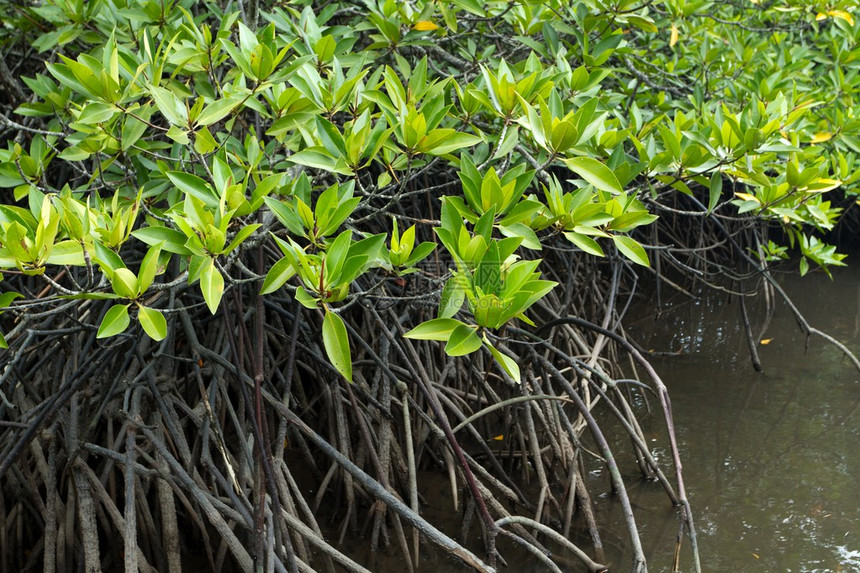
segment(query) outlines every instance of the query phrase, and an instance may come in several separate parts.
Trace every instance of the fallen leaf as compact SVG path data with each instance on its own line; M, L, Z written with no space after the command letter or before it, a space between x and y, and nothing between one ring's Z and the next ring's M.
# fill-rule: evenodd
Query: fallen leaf
M761 345L768 345L774 339L770 338L768 339L762 339L760 342Z

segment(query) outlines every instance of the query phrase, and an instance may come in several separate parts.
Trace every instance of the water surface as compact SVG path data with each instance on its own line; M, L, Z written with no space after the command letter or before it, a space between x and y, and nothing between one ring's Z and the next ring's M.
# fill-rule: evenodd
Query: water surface
M832 345L817 337L806 340L789 309L780 303L757 347L764 371L756 374L751 365L737 302L713 293L700 300L687 302L677 297L659 317L637 320L630 330L649 349L681 352L678 356L653 359L671 395L689 495L695 514L703 571L794 572L860 571L860 374ZM844 342L855 352L860 352L860 271L837 272L833 283L823 275L782 278L786 290L811 324ZM666 519L665 501L650 483L631 487L634 502L639 505L640 524L651 571L670 571L676 525ZM757 337L765 322L763 299L748 302L753 331ZM665 443L659 424L653 423L655 444ZM682 570L691 571L689 551L682 553ZM615 558L626 566L622 545ZM641 305L635 312L654 314ZM666 457L665 447L656 449Z

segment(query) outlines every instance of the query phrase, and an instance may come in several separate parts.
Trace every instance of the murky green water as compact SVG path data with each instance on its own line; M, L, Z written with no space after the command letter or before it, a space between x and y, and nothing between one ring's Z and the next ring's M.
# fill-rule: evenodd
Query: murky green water
M790 572L860 571L860 374L837 349L820 338L809 339L808 347L789 310L780 303L763 337L769 344L757 346L765 372L754 373L740 325L740 308L720 295L677 305L656 319L641 319L630 328L647 349L683 352L678 356L653 360L672 397L689 498L695 513L703 571ZM837 273L834 283L823 276L786 277L783 285L811 324L846 343L853 351L860 352L860 270ZM664 497L652 483L631 487L651 571L670 571L676 522L667 519ZM763 303L749 303L753 331L758 334L764 322ZM629 559L616 551L617 570L625 570ZM689 551L682 553L682 570L692 571Z

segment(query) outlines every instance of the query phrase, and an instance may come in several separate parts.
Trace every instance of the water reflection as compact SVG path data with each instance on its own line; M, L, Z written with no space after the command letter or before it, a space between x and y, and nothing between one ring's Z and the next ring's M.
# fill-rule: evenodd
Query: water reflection
M640 321L630 329L647 348L680 354L654 360L672 397L689 494L698 523L700 549L705 571L860 571L860 507L855 500L860 482L860 442L858 438L860 376L837 349L818 339L805 340L788 309L779 307L764 336L772 342L757 347L765 373L754 373L741 331L739 306L722 295L687 303L665 312L658 318ZM860 274L856 270L839 273L832 284L826 277L785 278L785 288L811 323L860 351L860 304ZM651 533L662 529L647 512L639 514L652 571L669 571L674 547L673 535L661 538ZM657 486L630 488L638 504L647 507L665 502ZM752 301L748 305L754 332L764 323L763 303ZM616 563L626 564L623 548L616 556ZM609 500L603 509L611 515L615 509ZM641 306L637 311L652 316L654 311ZM689 555L684 555L685 570L691 570Z

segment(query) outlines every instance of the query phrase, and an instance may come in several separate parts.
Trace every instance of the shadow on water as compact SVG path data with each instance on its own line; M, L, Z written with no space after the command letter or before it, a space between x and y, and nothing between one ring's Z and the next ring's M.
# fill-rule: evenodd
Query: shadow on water
M630 326L630 331L648 349L681 352L678 356L653 360L672 397L689 495L696 517L703 571L794 572L860 571L860 439L860 375L838 350L819 338L806 341L788 309L779 304L758 348L764 372L754 373L741 327L739 305L722 295L682 304ZM855 352L860 352L860 270L838 272L833 283L826 276L784 277L782 285L811 324L841 340ZM655 487L630 488L640 511L640 524L652 571L670 571L674 540L660 520L665 502ZM753 332L758 332L765 321L763 300L749 303ZM633 311L646 316L654 311L641 307ZM655 444L665 441L655 427ZM681 570L692 570L688 556Z

